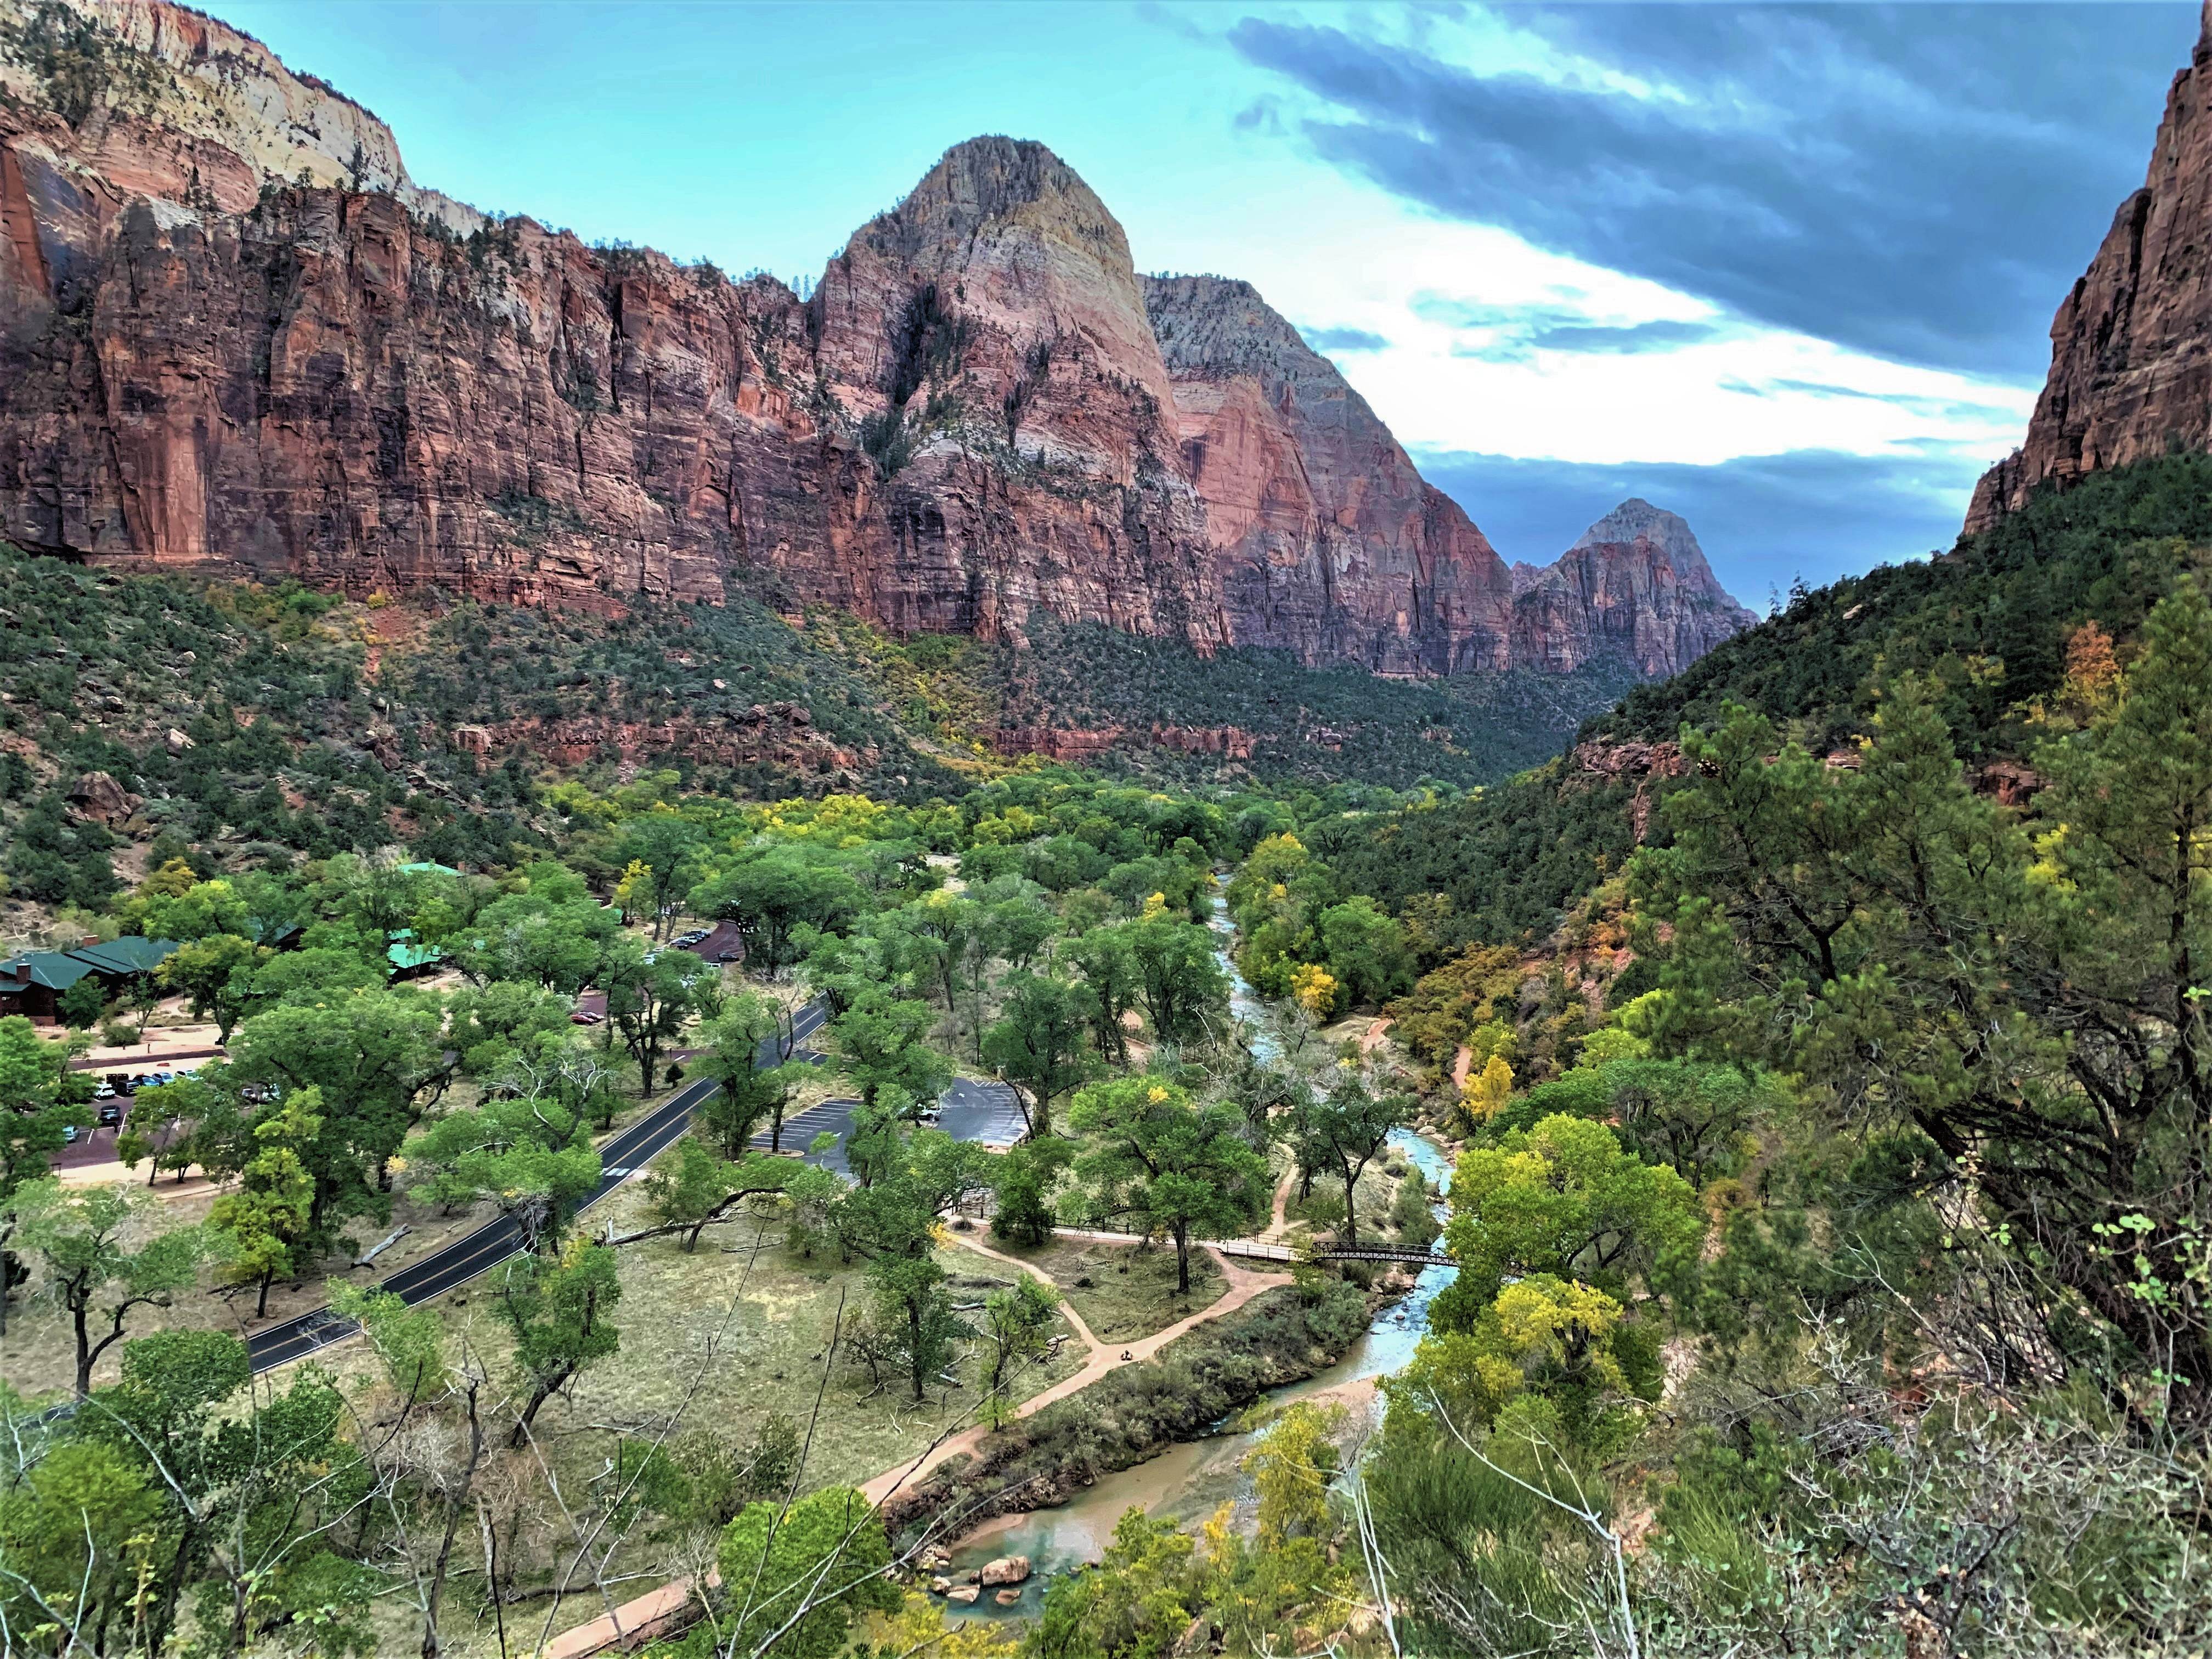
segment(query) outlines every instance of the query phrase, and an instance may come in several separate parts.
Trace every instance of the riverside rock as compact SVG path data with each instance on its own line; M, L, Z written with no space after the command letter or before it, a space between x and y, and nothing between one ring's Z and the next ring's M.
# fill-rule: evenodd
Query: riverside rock
M2165 454L2173 447L2212 450L2212 0L2208 0L2191 61L2172 81L2143 185L2122 203L2098 252L2058 307L2051 325L2051 363L2022 446L1979 480L1964 528L1975 532L2022 506L2039 488L2063 488L2090 473Z
M993 1559L981 1569L979 1583L988 1587L1018 1585L1024 1581L1031 1575L1031 1563L1026 1554Z

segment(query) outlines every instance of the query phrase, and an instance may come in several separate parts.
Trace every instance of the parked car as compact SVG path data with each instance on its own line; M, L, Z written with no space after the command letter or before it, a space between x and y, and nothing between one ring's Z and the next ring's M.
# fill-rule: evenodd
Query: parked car
M125 1115L123 1107L119 1102L111 1099L101 1105L98 1115L99 1124L102 1127L116 1127L121 1125Z
M96 1100L106 1100L112 1098L117 1092L113 1083L103 1079L95 1088L93 1093L93 1098Z
M719 963L732 963L742 960L742 951L736 949L728 949L719 952L715 959Z
M79 1138L79 1129L75 1124L64 1125L64 1132L65 1144L74 1144Z
M605 1016L599 1012L583 1010L578 1010L572 1013L571 1018L572 1023L585 1025L595 1025L604 1022Z

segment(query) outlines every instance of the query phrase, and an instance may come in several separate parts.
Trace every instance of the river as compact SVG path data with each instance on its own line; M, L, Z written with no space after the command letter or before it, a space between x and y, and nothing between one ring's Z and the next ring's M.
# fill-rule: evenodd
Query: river
M1201 1520L1223 1504L1250 1504L1251 1484L1237 1466L1265 1431L1232 1431L1177 1445L1138 1466L1103 1477L1077 1498L1054 1508L999 1518L963 1538L951 1551L955 1575L1003 1555L1027 1555L1035 1573L1014 1607L997 1607L988 1591L972 1607L947 1607L959 1617L1017 1618L1036 1614L1048 1577L1099 1559L1121 1516L1132 1506L1188 1524ZM1371 1420L1381 1407L1373 1382L1405 1367L1426 1328L1430 1304L1456 1270L1432 1267L1423 1271L1407 1296L1381 1311L1370 1328L1337 1363L1310 1380L1274 1391L1267 1400L1277 1405L1328 1395ZM1262 1059L1272 1052L1262 1003L1233 964L1227 948L1233 933L1224 900L1217 894L1212 927L1221 942L1216 952L1231 982L1231 1012ZM1421 1171L1432 1193L1441 1195L1449 1180L1450 1161L1434 1142L1401 1130L1390 1137L1393 1149Z

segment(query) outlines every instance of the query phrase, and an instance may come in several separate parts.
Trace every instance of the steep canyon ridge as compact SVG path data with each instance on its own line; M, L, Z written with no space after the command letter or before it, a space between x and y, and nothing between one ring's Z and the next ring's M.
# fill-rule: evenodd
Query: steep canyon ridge
M1400 676L1573 668L1606 655L1663 676L1748 624L1677 517L1628 502L1545 572L1510 572L1464 511L1428 483L1359 394L1245 283L1139 275L1115 218L1072 170L1039 143L985 137L950 150L899 205L858 230L811 293L483 214L414 184L380 121L220 22L157 0L77 0L7 10L0 44L0 536L28 548L112 564L291 576L357 596L420 591L617 614L641 597L719 602L732 578L786 608L831 605L905 635L929 629L1020 641L1033 614L1217 647L1251 643Z
M2212 0L2189 65L2175 75L2143 185L2122 203L2098 252L2058 307L2051 326L2052 360L2023 446L1981 478L1965 527L1974 532L2020 508L2039 488L2063 488L2085 476L2181 450L2212 451Z

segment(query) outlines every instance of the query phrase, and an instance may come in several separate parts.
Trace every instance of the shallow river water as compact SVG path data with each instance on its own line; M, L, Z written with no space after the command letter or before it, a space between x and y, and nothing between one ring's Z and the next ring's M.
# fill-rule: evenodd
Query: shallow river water
M1035 1615L1049 1576L1099 1559L1121 1516L1131 1507L1187 1522L1200 1520L1224 1503L1249 1503L1252 1486L1237 1467L1263 1430L1229 1432L1174 1447L1140 1465L1102 1478L1079 1496L1055 1508L999 1518L963 1538L951 1551L956 1574L1004 1555L1027 1555L1034 1571L1017 1606L999 1608L988 1592L972 1608L947 1608L963 1616L997 1618ZM1407 1297L1380 1311L1374 1322L1336 1364L1311 1379L1276 1391L1267 1398L1276 1405L1323 1395L1337 1398L1356 1413L1379 1411L1374 1381L1407 1365L1426 1326L1430 1304L1455 1273L1449 1267L1425 1269ZM1228 957L1227 942L1232 930L1218 896L1214 927L1223 942L1218 956L1232 982L1231 1011L1263 1059L1268 1052L1263 1006ZM1402 1130L1392 1135L1392 1147L1423 1173L1431 1192L1441 1195L1450 1176L1450 1161L1433 1142Z

